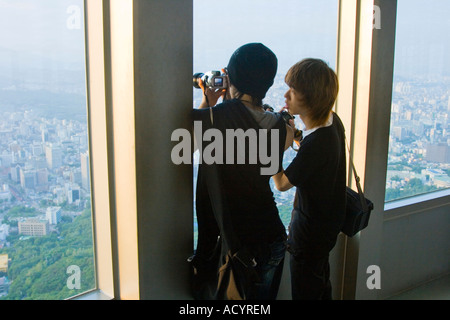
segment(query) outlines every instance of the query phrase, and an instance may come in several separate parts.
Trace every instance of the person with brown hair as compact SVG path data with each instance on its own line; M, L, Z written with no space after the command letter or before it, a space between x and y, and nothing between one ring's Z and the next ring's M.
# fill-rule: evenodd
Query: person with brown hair
M339 89L338 79L335 73L324 61L317 59L305 59L292 66L284 79L290 89L285 93L286 107L291 114L299 116L305 126L297 155L285 171L281 171L273 177L277 190L286 191L295 186L296 192L293 211L289 229L288 249L291 254L290 264L292 297L295 300L332 299L330 278L329 253L335 245L344 219L346 200L346 160L344 128L337 114L332 111Z

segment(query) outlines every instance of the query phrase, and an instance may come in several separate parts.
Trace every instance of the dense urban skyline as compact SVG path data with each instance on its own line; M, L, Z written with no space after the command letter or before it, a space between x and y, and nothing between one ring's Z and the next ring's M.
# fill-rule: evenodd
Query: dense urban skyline
M0 296L18 298L51 297L40 292L55 272L55 297L64 298L77 293L65 287L67 263L78 263L91 273L83 288L94 286L90 202L87 118L86 109L83 4L82 0L0 0L0 29L9 31L0 33ZM386 193L386 201L450 187L450 63L450 19L450 1L434 0L432 7L422 7L422 0L399 0L391 122ZM312 1L230 0L225 3L206 0L194 0L194 72L202 72L225 67L233 51L247 42L263 42L278 55L279 67L275 83L264 101L277 109L284 105L284 75L290 66L305 57L323 58L335 69L338 0L318 0ZM284 224L289 223L293 194L274 192ZM285 168L296 153L289 149L284 160ZM27 286L26 274L30 274L36 287ZM199 90L194 91L194 105L198 105Z

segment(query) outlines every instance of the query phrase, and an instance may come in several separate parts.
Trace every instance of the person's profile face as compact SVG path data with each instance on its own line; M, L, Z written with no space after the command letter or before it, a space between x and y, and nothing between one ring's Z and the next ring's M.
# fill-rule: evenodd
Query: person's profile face
M284 96L286 99L285 101L287 109L291 115L300 115L305 114L306 110L307 112L307 107L303 94L291 87L290 87Z

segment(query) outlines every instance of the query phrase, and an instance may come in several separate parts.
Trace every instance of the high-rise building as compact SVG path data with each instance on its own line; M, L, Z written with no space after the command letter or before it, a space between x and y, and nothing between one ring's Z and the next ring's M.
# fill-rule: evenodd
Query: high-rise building
M81 185L82 181L81 168L77 168L72 170L71 171L69 175L70 182L76 184Z
M407 131L406 128L398 126L394 126L392 129L392 136L398 140L400 141L404 139L407 135Z
M35 156L41 156L39 155L43 154L43 151L42 144L38 143L33 143L32 148L32 154Z
M47 185L48 181L48 170L45 168L43 168L36 171L37 185L43 186L41 185Z
M42 129L41 134L41 139L42 143L44 143L48 142L49 138L49 135L47 129Z
M90 175L89 156L88 152L86 152L80 154L81 162L81 172L82 184L82 188L86 191L90 191Z
M62 166L63 157L63 153L61 148L57 146L53 145L50 144L45 147L46 159L48 168L52 170L58 169L58 168Z
M437 144L428 144L426 148L426 160L430 162L445 163L450 163L450 147L448 144L444 143L441 143Z
M78 188L74 188L69 190L68 189L67 195L68 203L71 204L75 202L80 199L80 189Z
M61 220L61 207L48 207L46 211L46 217L49 223L53 225L54 225L58 224Z
M23 189L34 189L36 185L36 171L34 170L28 170L20 168L20 183Z
M20 183L20 173L21 169L20 165L16 165L12 167L11 168L10 172L11 178L11 180L18 183L19 181Z

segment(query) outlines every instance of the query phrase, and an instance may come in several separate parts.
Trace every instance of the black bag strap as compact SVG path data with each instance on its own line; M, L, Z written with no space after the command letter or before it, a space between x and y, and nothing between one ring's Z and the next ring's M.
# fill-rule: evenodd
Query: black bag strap
M346 137L345 128L341 120L337 114L336 115L335 119L337 119L343 133L344 138L346 146L349 156L349 160L353 174L355 179L358 192L361 204L362 207L364 212L368 212L368 207L360 182L360 178L357 173L356 168L354 164L348 141Z
M349 162L350 162L354 177L355 177L356 185L358 192L361 204L362 207L364 212L368 212L368 206L363 192L361 186L360 182L360 178L357 173L353 160L348 141L345 135L345 130L344 128L344 133L345 141L349 156Z

